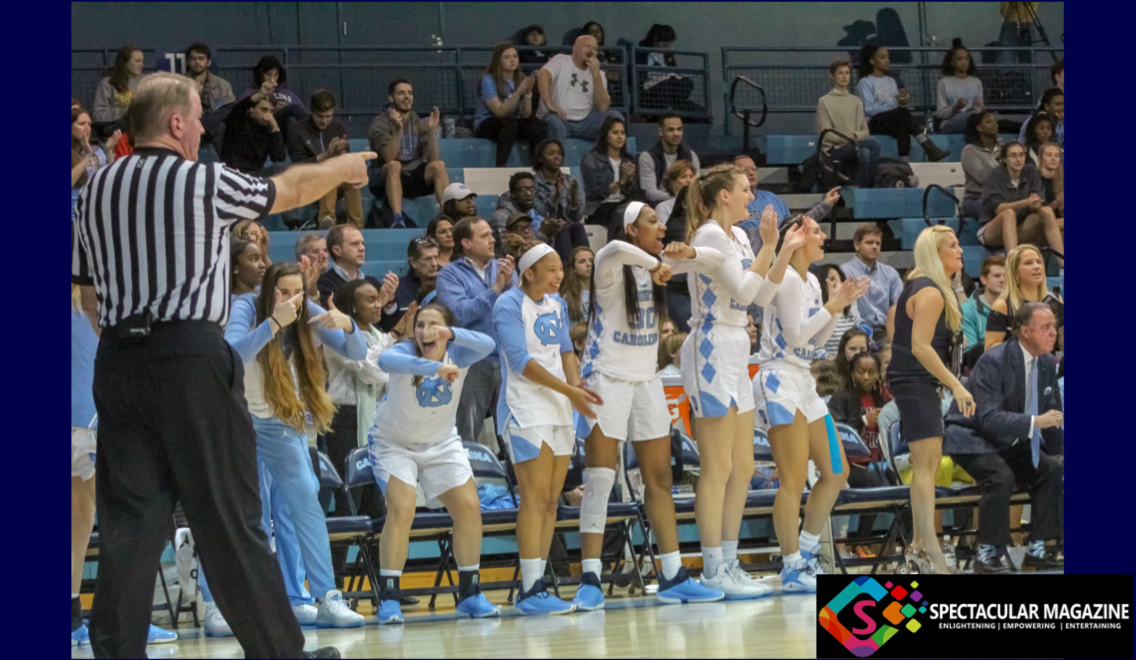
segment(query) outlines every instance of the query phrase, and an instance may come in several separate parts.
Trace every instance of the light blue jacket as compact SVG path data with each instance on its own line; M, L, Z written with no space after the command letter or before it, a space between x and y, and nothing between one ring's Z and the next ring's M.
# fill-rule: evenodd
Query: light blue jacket
M486 271L486 279L481 279L476 271L461 257L441 268L436 283L437 300L453 313L456 326L476 331L489 336L499 345L493 322L493 308L499 296L493 289L499 260L495 259L491 260ZM500 360L498 348L497 347L484 359L496 362ZM510 287L516 285L516 272L511 275Z

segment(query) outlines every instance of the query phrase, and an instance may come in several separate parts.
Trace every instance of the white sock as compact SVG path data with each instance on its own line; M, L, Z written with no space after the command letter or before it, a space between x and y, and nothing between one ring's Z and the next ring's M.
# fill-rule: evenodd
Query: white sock
M680 551L675 551L670 553L664 554L659 557L662 563L662 570L664 578L669 581L674 579L682 565Z
M921 144L926 144L928 140L928 137L926 133L922 133L917 136L915 136L917 141Z
M722 546L721 544L723 559L724 563L729 564L738 559L737 558L738 540L728 541L730 540L722 540Z
M387 576L400 577L404 571L399 570L387 569L380 569L380 576Z
M799 536L799 546L801 550L807 551L811 554L816 554L814 552L819 545L819 536L811 534L802 529Z
M532 559L520 559L521 568L523 591L528 592L542 575L540 571L542 561L539 557Z
M471 566L458 566L459 572L474 572L479 571L479 567L480 567L479 563Z
M72 599L78 598L81 595L77 593L72 593L71 595Z
M721 547L712 547L702 546L701 550L704 562L704 574L711 576L715 575L719 566L723 564L723 553Z
M783 566L789 566L795 564L801 561L802 559L801 553L799 551L788 555L783 556Z
M584 573L591 573L595 575L598 580L601 576L603 563L600 559L582 559L582 568Z
M547 561L546 559L540 559L540 577L542 578L546 575Z

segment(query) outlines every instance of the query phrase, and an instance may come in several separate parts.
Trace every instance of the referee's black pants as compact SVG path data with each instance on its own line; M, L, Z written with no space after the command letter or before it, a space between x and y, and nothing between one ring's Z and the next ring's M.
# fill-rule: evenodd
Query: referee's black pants
M93 393L99 420L96 466L100 558L90 625L91 646L96 657L145 657L155 580L169 532L175 503L180 500L195 537L197 551L219 608L249 658L299 657L305 641L285 591L282 574L262 528L254 431L243 391L243 366L216 323L191 321L155 324L148 339L124 339L108 328L101 337L96 357Z

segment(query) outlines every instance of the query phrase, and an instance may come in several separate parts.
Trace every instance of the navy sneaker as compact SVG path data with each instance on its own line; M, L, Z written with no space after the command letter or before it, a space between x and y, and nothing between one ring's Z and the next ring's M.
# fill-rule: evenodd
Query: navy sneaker
M399 213L400 214L394 214L391 225L392 228L405 228L405 220L403 214Z
M585 572L582 577L581 582L572 601L578 611L591 611L603 609L605 605L604 596L602 590L602 586L597 576L591 572Z
M668 580L660 574L658 591L655 598L665 603L711 602L725 599L725 594L721 591L707 587L690 577L685 567L680 567L673 580Z
M548 593L543 579L538 579L529 591L518 594L514 607L526 616L535 616L547 614L554 615L572 613L577 607L572 603L564 601Z

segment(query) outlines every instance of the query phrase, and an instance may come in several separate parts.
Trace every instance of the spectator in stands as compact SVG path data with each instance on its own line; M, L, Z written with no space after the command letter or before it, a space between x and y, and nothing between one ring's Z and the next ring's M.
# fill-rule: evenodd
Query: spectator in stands
M1063 152L1060 146L1053 142L1048 142L1041 145L1038 150L1039 163L1038 169L1045 192L1044 200L1047 206L1053 209L1055 215L1062 227L1064 218L1064 185Z
M841 270L850 278L858 278L865 275L871 279L869 289L857 303L857 308L862 320L873 328L874 338L878 341L885 337L891 339L893 333L896 305L903 288L903 283L896 269L884 263L879 263L878 259L882 245L882 230L875 224L869 223L858 226L853 237L856 256L841 266Z
M761 249L763 242L758 231L763 213L768 209L776 215L778 225L791 215L787 206L777 195L767 191L758 189L759 177L758 168L751 157L743 154L734 157L734 164L747 176L754 199L748 206L751 216L737 225L747 234L755 254ZM828 215L839 198L839 186L827 192L823 201L804 214L818 222Z
M1064 96L1063 89L1055 87L1045 91L1037 109L1040 112L1045 112L1054 124L1054 135L1053 139L1064 149L1064 127L1063 123L1064 109ZM1026 143L1031 120L1027 120L1022 126L1019 133L1019 142Z
M622 113L610 109L611 100L608 93L605 74L601 71L597 55L598 45L594 37L582 34L575 42L571 55L558 53L539 72L537 81L541 99L538 117L545 121L548 136L562 141L570 137L594 140L606 119L616 118L623 121Z
M476 218L465 218L454 224L452 261L440 270L437 281L437 300L452 311L458 327L474 330L490 336L497 342L493 321L493 308L501 293L517 282L513 258L494 259L494 241L492 229L487 221ZM496 348L486 358L470 367L465 385L462 389L456 425L463 442L477 442L486 418L491 413L496 420L496 410L494 406L501 383L500 351Z
M836 318L836 325L829 339L824 346L828 359L835 360L845 332L860 322L859 313L855 304L847 306ZM821 286L822 304L827 304L829 297L834 296L847 277L839 267L834 264L817 264L812 270Z
M849 92L852 71L850 62L843 60L832 63L829 72L835 87L818 100L816 115L816 130L818 134L830 128L856 141L850 143L831 133L825 133L823 140L826 148L834 161L843 162L854 160L856 164L855 185L866 188L871 187L880 151L879 143L870 138L863 103L859 97Z
M1055 120L1043 111L1034 114L1028 121L1029 125L1026 134L1026 141L1024 145L1027 149L1027 161L1037 167L1039 166L1039 150L1041 146L1053 140Z
M1064 91L1064 62L1063 58L1055 62L1051 67L1051 80L1054 86Z
M858 353L870 351L872 344L871 338L863 328L855 326L845 331L839 338L837 348L833 353L827 356L836 366L836 377L838 384L842 387L847 386L844 376L851 371L851 359Z
M759 337L758 328L753 316L751 314L747 313L746 331L749 338L750 347L749 352L751 356L757 353L759 349Z
M620 48L604 49L605 41L605 31L602 25L595 21L589 21L581 28L581 33L594 37L599 47L597 56L601 63L616 64L622 64L624 51ZM621 74L619 70L605 72L607 78L609 95L614 99L622 97L622 91L620 87Z
M532 47L538 47L547 45L547 39L542 27L538 24L533 24L523 30L523 41L521 45ZM543 64L549 61L549 55L546 51L537 49L538 50L525 50L520 55L521 62L525 64Z
M255 242L238 238L231 239L230 250L231 284L230 293L233 297L255 292L260 288L267 267L262 260L259 248Z
M476 195L464 183L450 183L442 194L442 214L452 218L460 218L476 216Z
M1046 245L1063 254L1063 220L1057 218L1052 208L1044 204L1045 191L1037 169L1026 162L1025 149L1021 143L1011 142L1001 147L999 160L1001 164L990 173L983 188L981 226L978 233L979 241L988 248L1004 247L1008 250L1014 249L1020 242Z
M586 207L587 223L607 226L610 232L616 228L609 220L615 209L627 201L643 196L636 173L637 168L634 156L627 149L627 138L625 122L619 117L608 117L604 121L594 147L582 158L581 169L587 202Z
M981 288L961 306L962 318L962 330L966 340L966 347L968 352L976 347L984 344L988 319L993 305L1003 290L1005 282L1005 257L999 254L988 256L983 262L980 271Z
M964 198L961 205L964 218L980 218L982 214L982 190L989 175L998 165L998 156L1000 148L998 141L998 123L996 115L989 110L974 112L968 117L965 137L966 143L961 154L961 161L965 177Z
M555 249L566 263L574 247L588 245L588 238L582 222L566 221L562 218L547 218L542 216L537 204L537 189L534 175L529 172L517 172L509 179L510 190L498 198L497 207L492 220L495 237L500 236L507 227L507 221L512 214L521 213L530 218L533 234L528 240L539 240L547 243ZM498 244L498 254L505 254L500 250L504 245Z
M588 325L586 321L574 322L569 331L574 351L578 359L582 357L582 354L585 347L588 329Z
M641 74L640 106L646 108L691 110L695 108L689 98L695 87L694 81L687 77L655 70ZM639 42L639 48L669 50L677 39L675 31L670 25L660 24L653 24L644 39ZM636 66L659 67L677 67L674 55L670 53L639 51L636 57Z
M94 174L101 168L113 163L115 158L114 147L121 138L121 131L115 131L108 140L106 151L91 140L91 120L88 112L80 108L72 108L72 194L72 209L74 217L80 192Z
M394 301L397 305L397 312L383 317L380 327L384 332L388 332L404 319L413 304L423 304L426 297L435 292L437 276L440 268L437 261L438 249L437 241L428 236L417 236L408 243L407 256L409 267L407 275L399 280L394 296ZM413 332L411 327L405 334Z
M638 162L638 175L640 188L644 191L647 200L653 207L663 201L673 198L673 194L662 186L667 170L678 161L686 161L693 166L695 176L699 168L699 156L683 143L683 120L671 111L659 117L658 124L659 142L639 155Z
M261 252L261 257L267 267L273 265L268 253L269 237L269 232L254 220L248 219L238 222L233 228L233 237L256 242Z
M334 113L337 106L337 100L333 93L326 89L319 89L314 92L310 100L311 114L307 119L294 125L288 136L287 151L293 163L317 163L349 151L349 140L346 130L341 123L334 120ZM320 229L328 229L337 222L335 208L339 196L344 197L348 222L361 229L364 224L361 190L349 184L344 184L330 191L319 201Z
M984 109L983 87L981 80L974 76L975 64L970 52L962 45L961 39L955 38L942 63L941 70L943 76L937 84L937 108L935 116L941 123L938 132L946 134L957 134L965 132L969 115Z
M870 132L874 135L890 135L896 138L900 160L909 161L911 137L915 137L920 143L930 162L937 162L947 157L950 153L937 147L927 136L925 127L919 124L906 107L910 98L906 88L900 89L895 79L888 75L890 64L888 49L876 44L864 44L860 54L861 69L857 92L862 101Z
M481 79L478 104L474 117L474 132L477 137L493 140L497 143L496 156L496 167L505 167L514 144L519 138L528 142L530 150L544 137L544 125L533 115L532 92L536 84L536 74L526 77L520 68L520 60L516 47L507 42L496 45L489 64Z
M451 257L454 246L452 231L455 221L444 214L440 214L431 220L427 228L426 235L436 241L438 249L437 261L440 269L451 262Z
M667 304L668 318L676 323L676 329L685 332L690 332L689 321L692 315L691 306L691 301L686 273L672 276L666 285L667 289ZM672 208L668 209L669 214L663 239L664 247L673 242L684 242L686 234L686 199L690 188L688 184L677 191Z
M306 293L311 300L318 299L318 279L328 268L329 258L325 238L316 232L309 232L300 236L294 247L295 259L297 263L303 264L305 258L314 265L316 276L307 284Z
M570 174L562 171L564 160L564 148L562 142L556 139L545 139L536 148L533 162L534 180L537 190L535 208L546 218L559 218L569 222L580 223L584 221L586 204L585 194L577 179Z
M251 95L244 97L233 106L225 121L225 136L219 155L225 165L242 172L267 176L278 173L286 168L287 153L282 132L275 114L276 102L271 83L266 82L261 90ZM265 167L265 160L270 157L275 166Z
M505 221L505 229L502 235L502 242L506 243L513 239L509 237L514 237L522 241L529 242L534 240L533 219L530 215L517 211L509 214Z
M1041 302L1050 306L1057 320L1058 340L1058 350L1063 350L1063 333L1064 307L1062 298L1048 290L1044 261L1039 250L1035 246L1027 244L1010 251L1006 257L1006 279L1002 292L991 307L986 326L985 347L986 351L1002 343L1010 329L1011 320L1018 309L1028 302Z
M659 346L659 361L660 375L665 376L681 377L680 363L681 359L681 350L682 344L686 339L689 333L683 332L676 332L665 339L660 339Z
M118 50L114 64L111 68L108 76L99 81L96 91L93 106L93 120L102 133L108 134L116 130L125 129L125 115L133 97L133 93L142 77L144 62L143 52L138 47L127 45Z
M380 156L385 184L386 201L393 214L391 226L398 227L407 226L402 211L402 198L416 198L434 193L441 206L444 192L449 185L445 164L439 157L438 130L440 111L434 107L427 121L422 121L412 109L414 97L412 85L407 79L397 78L388 85L389 103L372 122L369 132L370 147Z
M253 87L247 89L242 95L242 99L267 90L275 100L275 117L283 132L285 139L292 125L307 118L308 112L299 96L287 87L287 72L276 56L266 55L259 60L253 71Z
M816 359L810 365L810 373L813 377L816 383L816 393L823 399L826 404L830 403L831 398L839 389L839 383L835 366L829 360L823 359Z
M667 169L662 181L663 190L670 196L655 208L660 223L666 225L674 209L677 194L698 176L695 167L692 163L684 160L678 160Z
M321 303L325 304L344 282L365 279L379 291L386 285L391 292L387 300L393 299L393 293L398 285L398 276L391 272L387 273L382 283L374 277L363 273L362 267L365 262L366 245L361 231L353 225L335 225L327 234L326 243L331 261L331 267L318 278L318 287ZM384 311L387 314L394 314L398 309L392 301Z
M580 246L573 249L567 261L564 274L559 293L567 304L570 320L574 323L587 320L588 310L590 301L592 269L594 261L594 253L589 246Z
M202 110L204 115L236 102L235 96L230 83L209 71L211 64L211 50L208 45L196 41L187 48L185 54L188 77L194 80L197 89L201 98Z
M1018 484L1029 489L1031 505L1030 533L1024 566L1045 569L1063 569L1064 562L1046 542L1063 540L1064 513L1063 462L1053 457L1063 454L1063 408L1059 391L1056 362L1051 355L1057 335L1057 322L1051 310L1041 303L1026 303L1014 313L1014 337L987 352L977 363L968 382L978 405L979 415L963 416L953 404L946 417L944 452L975 478L983 494L979 504L978 556L974 563L974 573L1001 573L1010 570L1000 559L1012 543L1010 517L1011 495Z

